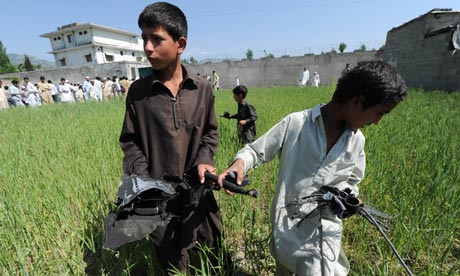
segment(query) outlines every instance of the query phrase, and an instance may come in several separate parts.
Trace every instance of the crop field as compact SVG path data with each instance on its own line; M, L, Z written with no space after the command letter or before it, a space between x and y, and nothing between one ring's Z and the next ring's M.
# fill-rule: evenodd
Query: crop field
M147 240L125 245L117 253L102 249L103 231L103 220L113 206L122 171L122 154L118 142L124 111L124 102L121 98L110 101L11 109L0 112L0 275L159 275L151 242ZM412 89L407 100L402 103L378 125L365 128L367 162L366 177L360 185L360 196L364 202L391 216L387 223L390 230L387 234L414 274L422 276L460 275L460 93L428 92ZM224 249L218 257L224 266L228 252L233 258L233 269L212 268L207 260L208 251L203 247L202 265L196 275L274 275L275 261L270 255L268 246L270 229L269 210L277 177L278 160L273 160L248 173L253 185L261 193L257 199L241 195L229 196L222 191L214 191L220 206L224 228ZM361 216L353 216L344 221L343 246L351 265L350 275L359 276L407 275L381 234ZM292 87L250 88L247 99L257 108L259 119L256 123L258 135L263 134L282 117L292 112L310 108L321 102L326 103L333 93L334 85L317 89ZM222 173L240 147L237 141L235 121L218 117L220 144L215 160L218 171ZM237 107L230 90L219 90L216 94L216 113L221 115L225 111L235 114Z

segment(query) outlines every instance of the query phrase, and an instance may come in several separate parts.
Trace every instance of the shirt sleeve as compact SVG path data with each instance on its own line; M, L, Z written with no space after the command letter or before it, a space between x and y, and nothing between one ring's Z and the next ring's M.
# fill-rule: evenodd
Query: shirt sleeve
M248 107L248 111L249 115L247 119L246 120L247 123L251 122L255 122L257 120L258 116L255 109L253 105L249 104Z
M135 174L141 176L148 176L148 164L147 159L143 153L141 140L139 136L138 125L138 120L135 111L129 97L126 100L126 110L122 129L119 141L122 150L124 154L123 163L123 172L130 175Z
M285 138L286 133L289 125L289 117L285 117L279 122L275 125L267 132L252 143L248 144L242 149L238 152L235 158L236 159L240 158L244 160L244 168L245 172L252 168L258 167L263 163L271 161L281 151Z
M214 96L210 85L208 90L207 88L207 93L209 94L208 101L208 110L207 115L204 126L203 133L198 152L196 159L194 163L194 167L200 164L207 164L215 166L214 160L214 156L217 150L218 144L217 121L215 113L214 104Z
M360 152L355 166L351 174L346 183L346 187L342 187L339 189L343 190L346 188L350 188L355 196L358 196L359 194L358 184L364 179L366 162L366 157L364 149L364 147Z

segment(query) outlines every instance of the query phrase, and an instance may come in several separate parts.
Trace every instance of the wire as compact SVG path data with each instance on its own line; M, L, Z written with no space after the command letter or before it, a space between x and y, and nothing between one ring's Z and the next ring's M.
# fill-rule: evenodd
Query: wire
M367 219L370 223L374 225L385 239L398 259L401 264L405 269L407 273L411 276L415 276L414 275L404 261L398 252L395 247L379 225L379 224L376 220L365 208L361 208L360 213L363 217Z

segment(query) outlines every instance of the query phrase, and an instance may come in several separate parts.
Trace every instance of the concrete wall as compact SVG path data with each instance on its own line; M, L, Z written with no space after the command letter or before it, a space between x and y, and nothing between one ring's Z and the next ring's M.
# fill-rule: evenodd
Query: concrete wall
M291 86L298 85L304 65L310 70L310 80L316 70L321 76L321 85L327 85L335 82L339 77L347 62L353 67L360 61L367 60L372 60L377 58L375 51L367 51L365 52L343 53L329 53L321 55L312 55L297 57L288 57L247 61L234 61L193 65L185 65L191 75L195 75L198 73L211 75L214 69L220 77L220 88L229 89L233 87L235 77L239 78L241 84L252 87ZM24 72L4 75L0 75L0 79L7 79L13 77L18 77L21 81L26 75L33 84L39 82L40 76L45 76L46 79L51 79L54 83L58 83L61 77L68 79L71 83L84 81L85 76L96 77L126 76L131 79L139 77L138 72L138 68L151 66L146 63L117 62L113 63L68 68L44 70L29 72ZM9 85L8 80L3 83Z
M419 87L429 90L433 90L460 91L460 50L453 53L452 39L452 35L455 29L451 26L460 24L460 12L442 12L440 13L428 13L406 23L389 31L387 37L383 58L386 61L394 65L410 87Z
M365 52L343 53L329 53L321 55L311 55L296 57L286 57L270 59L264 59L249 61L228 61L217 63L213 63L190 65L186 66L190 74L194 75L198 74L202 75L206 74L212 77L212 71L216 71L219 76L220 83L220 87L226 89L232 88L234 83L235 77L239 78L241 84L254 87L287 86L293 86L298 85L304 65L310 70L310 81L315 71L319 73L321 78L321 85L327 85L336 82L340 76L343 69L348 62L353 68L359 61L368 60L373 60L378 58L375 51L367 51Z

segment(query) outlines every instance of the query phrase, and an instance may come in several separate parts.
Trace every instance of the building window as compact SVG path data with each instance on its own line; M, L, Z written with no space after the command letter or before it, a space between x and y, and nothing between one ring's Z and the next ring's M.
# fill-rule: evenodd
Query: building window
M74 35L72 34L68 34L70 35L67 35L68 42L70 43L74 43Z
M83 35L83 34L80 30L79 35Z
M132 57L136 56L135 55L134 51L133 53L132 51Z
M124 54L124 52L122 51L120 51L120 55L123 56Z
M58 37L57 40L61 40L61 37Z
M87 31L86 30L82 33L87 34Z
M63 58L59 60L61 65L62 66L66 66L66 60L67 59Z
M113 62L114 60L114 56L112 55L105 54L106 61L109 62Z
M93 60L92 61L92 57L91 53L87 55L85 55L86 62L92 62Z
M52 39L55 41L58 39L56 37Z

